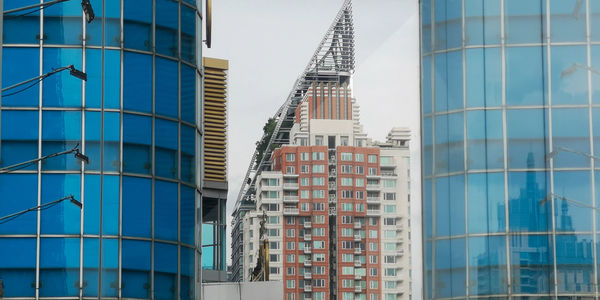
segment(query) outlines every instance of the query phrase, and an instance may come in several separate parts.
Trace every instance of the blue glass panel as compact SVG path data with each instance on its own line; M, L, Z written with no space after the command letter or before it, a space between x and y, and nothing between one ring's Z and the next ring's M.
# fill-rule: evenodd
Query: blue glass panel
M214 270L216 269L216 265L215 260L216 256L215 252L216 248L213 246L202 246L202 254L201 258L202 262L202 269ZM202 224L202 229L203 233L208 230L204 228L211 227L212 229L212 226L207 224ZM211 234L213 230L210 230ZM204 241L204 236L203 239Z
M98 297L98 285L99 273L98 266L100 257L99 256L99 240L96 238L85 238L83 246L84 250L83 255L83 297L88 296L89 297L94 296Z
M124 236L145 237L151 237L151 179L123 176L122 182L123 186L122 197L123 204L122 211L122 231Z
M82 107L82 102L81 98L82 90L82 80L71 75L68 70L60 72L48 77L41 83L43 86L43 98L42 102L44 107ZM43 53L43 74L47 73L59 68L72 65L78 70L82 70L82 53L81 49L58 48L44 48Z
M466 79L467 107L494 107L501 106L502 102L502 69L501 48L480 48L478 49L470 49L466 50Z
M424 229L424 236L427 238L431 238L433 233L432 226L433 228L433 219L432 214L433 214L432 191L432 179L425 179L423 187L423 205L424 223L423 221Z
M550 213L551 209L548 201L544 201L547 195L547 180L546 173L542 172L508 172L509 216L510 231L534 231L532 232L547 231L551 226Z
M5 15L3 21L3 44L38 44L40 35L40 24L39 11L33 11L29 10L29 11L19 12ZM40 0L5 0L3 6L4 11L12 9L19 8L35 4L39 4ZM6 59L2 61L6 64ZM7 77L2 76L3 79ZM28 12L32 13L26 14ZM19 48L20 50L24 48Z
M434 159L433 150L433 142L432 117L423 118L422 127L423 125L423 174L426 176L431 175L433 171L433 157Z
M8 238L4 237L0 239L1 248L0 246L0 277L2 281L4 289L4 297L35 297L36 267L36 238Z
M81 111L44 111L42 117L42 155L44 156L72 149L81 141ZM80 169L81 161L77 159L71 154L53 157L42 161L42 170L76 170ZM99 157L90 157L90 160L99 159Z
M205 245L211 245L216 243L215 238L215 228L213 224L207 224L203 223L202 226L202 243L200 243L204 246ZM204 265L204 254L203 256L203 267Z
M545 2L547 1L537 0L504 0L505 26L505 32L507 43L511 44L524 43L538 43L542 42L542 37L545 32L544 19L541 17L546 13Z
M194 271L195 257L194 250L186 247L181 247L181 266L180 264L181 271L180 294L180 300L190 300L194 299Z
M0 137L1 141L0 146L0 166L5 167L31 160L38 157L38 149L37 145L38 137L38 111L16 111L4 110L1 112L0 126L1 132ZM37 169L37 164L21 168L27 170L33 170Z
M116 50L105 50L104 53L104 83L105 87L104 92L104 108L120 108L120 52ZM102 55L101 50L93 49L86 49L86 72L89 78L86 82L86 107L100 108L102 104Z
M90 164L85 166L86 170L101 170L101 130L102 126L101 113L93 111L87 111L85 114L85 149L86 155L97 159L90 159Z
M435 36L434 47L436 50L456 48L462 46L462 5L460 0L435 0L434 8L435 7L434 15L435 21Z
M150 298L150 290L151 284L150 280L151 258L151 250L150 243L145 241L123 240L122 245L122 280L123 284L122 293L122 297L127 298Z
M85 174L84 191L84 201L83 203L85 207L84 212L84 234L99 234L100 219L100 175Z
M44 43L51 44L63 44L82 45L82 16L82 11L81 4L76 1L67 1L50 6L44 7L44 20L43 33Z
M155 231L154 235L156 239L177 241L177 215L178 199L177 184L160 180L156 180L154 185L155 189L155 204L154 213Z
M67 200L42 210L41 215L41 234L76 234L80 232L80 208ZM80 175L74 174L43 174L41 184L41 203L44 204L72 195L76 200L81 200L80 193Z
M195 83L196 73L194 69L182 64L181 67L181 119L190 123L193 124L195 123L196 99Z
M156 52L162 54L174 57L178 57L178 5L176 2L168 0L155 0L156 9L155 7L156 17Z
M182 124L181 127L181 180L190 183L194 183L195 161L195 128Z
M462 108L463 107L462 74L462 51L450 51L452 52L437 54L435 56L435 109L437 112Z
M451 172L462 171L464 168L464 117L463 113L455 113L447 115L441 115L436 117L435 126L436 161L435 170L436 174Z
M120 163L120 147L119 143L120 139L120 114L115 112L104 112L104 155L103 159L104 171L119 171Z
M587 65L587 52L585 46L554 46L550 48L552 52L551 58L552 76L551 74L552 88L552 104L588 104L588 94L587 73L584 66Z
M598 108L592 108L592 121L593 141L594 146L593 144L594 149L599 149L600 149L600 109ZM597 152L596 150L594 151Z
M102 278L101 297L118 297L118 252L119 252L117 239L103 239L102 242L102 272L101 274Z
M129 0L127 1L123 1L123 13L124 23L123 27L124 35L124 47L139 50L151 51L152 47L152 0L141 0L133 1Z
M586 4L580 0L550 0L550 32L552 42L584 42L586 39Z
M519 280L514 280L512 284L512 293L550 293L549 287L551 283L552 265L552 247L551 238L546 235L510 235L510 242L511 277Z
M540 168L546 165L545 161L547 150L545 140L547 125L546 116L543 110L539 109L524 109L522 110L507 110L506 115L508 154L508 164L509 168Z
M508 47L506 50L506 102L508 106L523 105L540 105L544 104L546 94L544 89L546 80L545 72L546 68L545 57L545 51L543 47Z
M196 42L195 38L196 30L195 22L196 18L196 14L194 10L189 8L185 5L181 5L181 57L183 60L193 64L195 61L195 56L196 52L195 50Z
M575 151L586 154L590 152L588 109L552 109L553 150L558 152L554 158L554 167L589 167L590 162L589 158L581 154L577 154L560 149Z
M178 168L177 152L178 136L178 125L174 122L160 119L156 119L155 146L155 174L158 176L172 178L177 178Z
M432 18L431 13L432 15L431 6L431 1L427 0L420 2L421 6L421 47L422 53L427 53L431 52L432 48L432 24L431 20Z
M123 109L150 113L152 111L152 56L148 55L129 52L125 51L123 59Z
M594 45L590 47L591 57L591 68L599 72L593 72L591 77L592 79L592 102L595 104L600 103L600 45ZM600 11L599 14L599 25L600 23ZM578 71L581 72L581 70Z
M152 119L149 117L127 114L123 114L123 171L146 174L150 174L152 167L151 147L152 141Z
M595 206L596 208L600 208L600 172L595 170L594 175L595 196L595 202L596 200ZM600 209L595 209L596 215L596 219L600 221ZM600 230L600 222L596 222L596 230Z
M464 175L459 175L457 176L444 177L436 179L436 232L437 236L461 235L465 233L465 214Z
M3 201L0 201L0 217L6 216L15 213L37 206L37 175L31 174L2 174L0 177L0 191ZM35 212L30 212L15 218L11 218L0 221L0 234L35 234L37 230L37 217ZM0 239L1 244L3 239Z
M504 162L503 147L502 110L479 110L477 111L471 111L467 112L467 150L468 154L467 167L469 170L478 169L496 169L503 168Z
M421 95L422 113L425 114L431 113L433 111L432 104L432 83L431 85L433 79L431 75L432 71L432 55L422 56L422 64L421 69L422 73L421 82L422 93Z
M426 242L424 251L425 269L424 295L425 299L432 299L432 272L433 257L432 252L432 243L430 242Z
M496 44L500 44L501 24L501 6L499 0L466 0L465 3L466 43L469 45Z
M555 219L557 231L592 231L592 212L589 208L593 206L591 188L591 180L589 171L558 171L554 170L554 187Z
M180 214L181 218L180 225L180 236L181 242L190 245L194 245L195 219L195 190L191 188L181 185L180 194L180 199L181 203L180 208Z
M504 193L504 173L482 173L480 174L468 174L468 229L469 233L487 233L504 232L506 224Z
M100 108L102 104L102 68L102 51L97 49L86 49L86 73L88 77L88 81L86 81L85 96L85 107L96 108Z
M178 270L177 261L178 261L177 254L177 246L168 244L159 243L155 243L154 246L155 255L154 260L154 299L165 299L163 300L177 299L177 268Z
M160 83L155 85L156 90L155 99L155 110L156 114L177 118L179 109L178 104L178 63L175 61L163 58L157 57L155 61L156 67L156 83Z
M94 10L95 16L94 21L86 25L86 45L95 45L97 46L102 45L102 28L104 25L105 35L104 46L120 46L121 37L120 36L120 1L113 1L91 0L91 4ZM103 21L103 13L106 13L106 17ZM103 7L103 3L105 3L106 7Z
M590 1L589 3L590 13L590 35L592 40L595 41L600 41L600 3L594 1Z
M6 88L13 85L30 79L39 76L39 48L26 48L22 47L16 48L5 47L2 51L2 88ZM2 93L2 106L38 106L39 98L39 88L34 83L26 84L6 91ZM4 24L4 33L5 31L4 42L6 43L7 38L6 33L9 25L5 17ZM21 28L20 25L12 25L17 28Z
M592 235L556 235L556 256L558 287L558 292L584 293L593 293L594 289L593 244Z
M103 235L118 235L119 213L119 176L105 175L103 177L102 211L103 213L102 225Z
M438 240L436 243L436 251L435 294L439 298L463 296L466 294L466 247L464 238L459 239L443 240Z
M505 236L491 236L487 237L477 237L469 238L469 277L470 281L469 290L469 294L474 295L505 294L508 289L508 275L506 265L506 240Z
M80 240L77 238L41 238L40 261L40 290L39 288L40 297L55 297L78 296L79 290L76 284L79 280L79 266Z

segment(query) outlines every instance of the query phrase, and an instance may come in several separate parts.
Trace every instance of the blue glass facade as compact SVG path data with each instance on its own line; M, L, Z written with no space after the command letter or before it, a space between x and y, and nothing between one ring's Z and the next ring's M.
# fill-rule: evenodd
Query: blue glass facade
M600 0L420 0L422 92L421 96L424 257L424 294L426 299L465 299L470 298L503 299L599 299L599 244L600 171L598 156L600 146Z
M48 77L37 85L15 94L4 93L0 103L0 168L73 148L77 143L91 161L86 165L69 155L58 156L7 174L0 174L0 217L71 195L84 204L81 210L67 201L47 209L26 214L8 222L0 223L0 287L4 298L35 299L46 298L69 299L101 298L174 299L195 299L199 295L200 265L200 193L201 189L202 67L201 51L202 13L200 0L90 0L96 16L90 24L85 22L80 1L72 0L29 13L19 12L3 16L2 88L71 64L89 75L85 82L64 72ZM40 0L4 0L4 10L40 3Z

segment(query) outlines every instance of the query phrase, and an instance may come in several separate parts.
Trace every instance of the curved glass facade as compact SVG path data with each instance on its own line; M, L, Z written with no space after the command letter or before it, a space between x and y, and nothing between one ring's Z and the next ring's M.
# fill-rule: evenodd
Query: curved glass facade
M426 299L452 298L521 299L598 299L599 228L600 186L600 71L600 1L590 0L421 0L421 25L423 226L424 234L424 292Z
M40 11L26 11L4 15L2 66L3 88L69 65L88 73L86 82L62 72L48 77L28 89L15 88L3 93L0 109L0 168L73 148L76 144L91 161L85 165L70 155L62 155L0 176L0 217L71 195L84 204L81 210L67 201L37 212L31 212L7 222L0 222L0 288L5 299L78 298L195 299L199 292L200 238L200 174L202 111L201 33L202 16L200 0L90 0L96 17L90 24L85 22L80 1L72 0L47 7ZM4 0L4 10L35 4L40 0Z

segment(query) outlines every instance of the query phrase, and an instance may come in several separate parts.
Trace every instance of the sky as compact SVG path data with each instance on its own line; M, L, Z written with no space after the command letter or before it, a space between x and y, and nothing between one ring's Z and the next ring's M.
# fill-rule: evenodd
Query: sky
M296 79L304 69L343 3L343 0L213 0L212 5L212 48L203 50L203 56L220 58L229 60L228 84L228 174L229 190L227 202L227 257L230 265L230 235L231 213L254 151L256 141L261 138L263 125L285 101ZM419 55L418 0L353 0L356 64L353 80L354 96L360 106L360 120L369 137L382 142L392 127L407 127L411 129L411 212L412 266L421 266L420 158L419 127ZM421 273L414 270L413 298L420 299Z

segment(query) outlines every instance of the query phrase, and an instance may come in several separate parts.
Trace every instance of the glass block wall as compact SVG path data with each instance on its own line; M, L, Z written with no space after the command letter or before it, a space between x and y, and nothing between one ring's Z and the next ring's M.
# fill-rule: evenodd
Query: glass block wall
M424 294L427 299L463 299L476 297L494 299L598 299L599 228L600 186L600 37L600 0L421 0L420 4L421 28L423 217L424 235Z
M200 182L202 86L201 53L202 12L200 0L90 0L96 17L90 24L85 22L80 1L72 0L43 8L4 15L2 66L2 88L71 64L88 74L86 83L70 75L68 71L55 74L32 86L24 86L4 92L0 104L0 168L73 148L77 143L91 161L85 165L70 155L51 158L29 167L0 176L0 217L71 195L84 204L82 210L66 201L44 210L31 212L0 225L0 289L5 299L82 298L194 299L199 278L200 252ZM40 3L40 0L4 0L4 10Z

